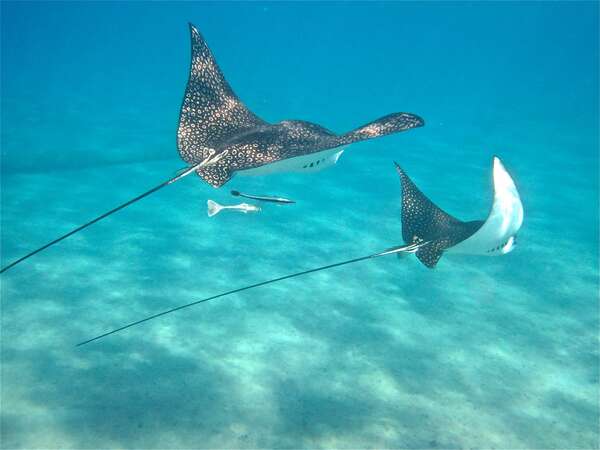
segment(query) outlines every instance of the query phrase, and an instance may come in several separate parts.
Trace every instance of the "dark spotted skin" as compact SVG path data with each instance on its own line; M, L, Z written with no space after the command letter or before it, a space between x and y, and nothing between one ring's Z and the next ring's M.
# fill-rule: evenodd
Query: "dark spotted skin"
M192 47L192 56L189 79L181 108L177 140L179 155L190 165L197 164L209 157L222 154L218 163L196 170L202 178L215 187L220 187L228 181L235 171L253 168L285 159L321 151L360 141L403 131L425 125L423 119L411 113L394 113L374 121L348 133L338 135L317 124L298 120L287 120L271 125L255 115L238 99L225 79L203 38L194 26L190 24Z
M402 236L405 242L409 244L431 241L431 244L421 247L415 254L423 264L430 268L435 267L445 249L449 248L463 241L472 235L483 225L484 221L475 221L463 222L453 217L438 207L427 198L416 186L397 163L395 163L397 171L400 177L402 193L402 210L401 214L402 228Z

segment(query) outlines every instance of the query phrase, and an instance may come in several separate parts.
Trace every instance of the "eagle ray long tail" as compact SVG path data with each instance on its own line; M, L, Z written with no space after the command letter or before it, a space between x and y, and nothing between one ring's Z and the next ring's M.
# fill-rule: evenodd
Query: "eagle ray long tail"
M291 274L239 288L176 307L161 312L123 326L82 342L76 345L78 347L92 342L124 330L137 325L174 312L202 303L261 286L296 277L328 269L358 262L383 256L402 252L409 253L414 253L421 247L429 243L425 243L405 245L391 248L379 253L369 255L319 267Z
M146 197L162 188L171 184L194 172L196 169L205 165L211 161L204 161L196 165L188 168L176 176L135 197L132 199L114 208L59 237L16 260L0 269L0 274L4 272L38 253L67 238L97 222Z

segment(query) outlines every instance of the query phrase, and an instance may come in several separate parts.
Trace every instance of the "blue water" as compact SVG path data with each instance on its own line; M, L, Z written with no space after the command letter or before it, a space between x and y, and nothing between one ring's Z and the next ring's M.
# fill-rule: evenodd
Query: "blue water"
M178 114L189 65L188 21L198 25L235 92L264 120L306 119L341 133L393 111L412 111L426 119L426 127L352 146L334 167L316 174L287 174L235 179L218 191L192 175L1 274L2 448L493 448L530 449L599 448L598 437L598 235L598 2L462 3L1 3L1 256L3 265L170 177L183 166L174 145ZM414 258L380 258L267 286L175 313L81 348L76 343L126 323L189 301L291 272L365 255L400 243L399 182L391 161L397 160L429 197L458 218L484 219L491 201L490 162L497 153L515 178L525 205L525 219L516 251L499 258L445 255L435 270L426 269ZM234 204L230 189L292 197L297 205L265 208L260 214L206 216L206 199Z

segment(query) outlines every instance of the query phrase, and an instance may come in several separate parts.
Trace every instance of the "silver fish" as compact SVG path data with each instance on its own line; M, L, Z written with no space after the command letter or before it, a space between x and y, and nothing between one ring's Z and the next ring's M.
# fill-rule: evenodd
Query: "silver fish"
M222 205L214 201L209 199L207 202L207 211L209 218L217 214L223 210L228 209L244 213L254 212L258 212L262 209L260 207L246 203L242 203L235 205Z
M280 197L261 196L257 195L245 194L235 190L231 190L231 195L236 196L252 199L265 202L277 203L286 204L292 204L297 202L286 198Z

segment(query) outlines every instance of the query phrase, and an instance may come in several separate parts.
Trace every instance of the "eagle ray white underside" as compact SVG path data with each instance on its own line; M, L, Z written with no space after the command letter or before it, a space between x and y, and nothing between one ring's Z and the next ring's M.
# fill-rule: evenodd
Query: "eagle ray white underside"
M254 168L236 171L235 173L244 176L250 176L263 175L273 173L300 172L317 172L329 167L335 165L345 149L345 147L338 147L333 149L329 149L318 152L307 154L278 161Z
M498 157L494 157L493 164L493 176L494 198L491 210L483 225L471 236L454 246L447 249L446 252L451 253L473 254L495 256L508 253L514 249L516 242L516 234L522 225L524 213L522 203L514 181Z

